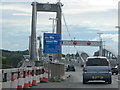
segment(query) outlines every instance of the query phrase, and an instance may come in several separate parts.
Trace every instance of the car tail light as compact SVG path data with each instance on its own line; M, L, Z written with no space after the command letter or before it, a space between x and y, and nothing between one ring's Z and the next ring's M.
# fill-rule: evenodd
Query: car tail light
M86 61L85 63L86 67L88 65L88 61Z
M111 72L111 70L108 70L108 72Z
M87 72L87 70L83 70L83 72Z
M108 65L110 65L110 63L111 62L107 61Z

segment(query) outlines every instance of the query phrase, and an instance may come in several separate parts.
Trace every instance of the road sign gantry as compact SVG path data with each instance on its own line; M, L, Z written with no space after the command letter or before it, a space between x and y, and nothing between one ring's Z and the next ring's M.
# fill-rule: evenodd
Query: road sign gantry
M101 42L99 41L86 41L74 40L76 41L72 40L61 40L61 45L65 45L74 46L101 46ZM75 44L73 43L76 42Z

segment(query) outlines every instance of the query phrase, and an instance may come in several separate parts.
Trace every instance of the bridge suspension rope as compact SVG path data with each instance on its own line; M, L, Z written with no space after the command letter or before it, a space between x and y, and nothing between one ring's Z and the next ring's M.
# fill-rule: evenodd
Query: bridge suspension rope
M63 13L62 14L63 18L66 29L71 40L72 40L72 38L67 25L65 17Z
M72 42L73 41L74 43L74 39L72 39L72 37L69 31L69 29L67 25L65 17L63 13L62 14L64 23L69 36ZM77 54L78 51L77 46L76 48L74 44L74 47L76 51Z

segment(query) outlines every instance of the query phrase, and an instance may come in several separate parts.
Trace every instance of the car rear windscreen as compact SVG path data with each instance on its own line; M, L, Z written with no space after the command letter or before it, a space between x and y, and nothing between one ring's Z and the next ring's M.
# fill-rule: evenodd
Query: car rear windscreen
M108 66L109 65L107 60L103 58L90 58L92 59L88 59L87 66Z

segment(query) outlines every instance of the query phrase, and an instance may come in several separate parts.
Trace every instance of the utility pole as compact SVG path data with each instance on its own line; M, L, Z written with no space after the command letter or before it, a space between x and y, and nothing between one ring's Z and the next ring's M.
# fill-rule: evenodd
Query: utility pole
M74 46L74 52L75 50L75 44ZM74 61L75 59L75 53L74 55ZM75 42L75 38L74 36L74 40Z
M103 41L103 56L105 56L105 41Z
M55 26L56 18L49 18L49 20L52 20L52 33L56 32L55 31ZM52 62L55 58L55 55L53 53L52 56Z
M117 29L118 27L118 63L119 65L118 64L119 70L119 75L120 73L120 26L116 26ZM119 79L120 81L120 78Z
M29 56L31 52L31 36L29 36Z
M49 20L52 20L52 33L56 32L55 31L55 26L57 18L49 18Z
M99 36L100 45L99 48L99 56L102 56L103 45L102 44L102 37L100 36L104 33L97 33Z
M38 36L37 38L39 41L39 50L38 48L39 55L39 59L41 62L42 58L42 47L41 40L41 36Z
M118 63L118 74L119 72L118 76L118 80L120 80L120 2L118 2L118 26L115 27L118 28L118 59L117 57ZM120 90L120 85L119 88Z
M41 31L42 35L41 36L43 37L41 41L43 40L44 36L44 32L45 33L49 31ZM43 53L43 57L47 55ZM42 43L43 42L41 42L41 43ZM42 46L41 47L42 49ZM43 52L43 51L42 50L42 52Z

